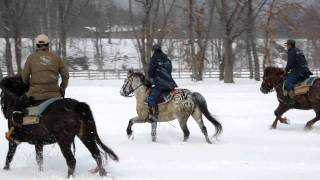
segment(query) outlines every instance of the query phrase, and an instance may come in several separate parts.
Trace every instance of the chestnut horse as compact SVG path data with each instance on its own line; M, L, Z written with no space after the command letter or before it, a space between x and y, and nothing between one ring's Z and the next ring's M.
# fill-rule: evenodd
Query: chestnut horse
M271 92L274 90L276 91L277 97L279 104L277 108L274 112L276 118L272 124L271 128L275 129L277 126L277 122L279 121L282 123L289 124L286 118L281 116L290 109L314 110L316 117L306 123L305 129L311 129L314 123L320 120L320 81L316 80L313 85L307 93L295 96L295 103L293 104L287 103L283 91L283 86L285 79L285 72L283 69L275 67L268 67L264 69L263 81L260 89L262 93L266 94Z

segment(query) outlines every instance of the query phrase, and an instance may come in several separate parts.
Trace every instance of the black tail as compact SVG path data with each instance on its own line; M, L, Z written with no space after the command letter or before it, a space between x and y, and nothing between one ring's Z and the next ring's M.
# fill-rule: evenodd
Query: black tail
M192 94L192 98L195 104L209 121L215 126L216 132L214 136L217 136L222 133L223 128L220 122L215 119L214 116L212 116L207 107L207 103L205 99L200 93L194 92Z
M83 117L84 122L88 129L95 137L96 142L99 147L103 149L104 153L107 153L110 157L112 159L116 161L120 160L119 159L117 155L113 152L113 150L106 146L100 139L98 135L94 119L90 108L88 104L81 102L77 105L77 110Z

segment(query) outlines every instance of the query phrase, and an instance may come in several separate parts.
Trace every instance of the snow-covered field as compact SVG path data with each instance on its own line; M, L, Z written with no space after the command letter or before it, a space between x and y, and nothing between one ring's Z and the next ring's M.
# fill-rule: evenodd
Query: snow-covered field
M107 169L117 180L144 180L148 179L169 180L222 180L226 179L231 180L311 180L320 178L320 124L316 124L312 132L305 132L303 128L306 122L314 116L313 111L291 111L285 115L291 120L291 126L279 124L277 131L268 129L274 119L273 112L277 104L275 94L264 95L259 92L260 83L247 80L236 80L237 84L224 84L216 80L206 80L202 82L193 82L186 80L178 81L179 86L203 93L208 102L210 111L220 120L224 127L223 135L211 145L206 143L202 134L196 123L190 118L188 124L191 134L188 142L182 142L183 135L177 122L167 123L159 123L158 128L158 142L151 143L150 124L137 124L133 127L135 136L134 140L128 140L125 131L129 118L135 116L135 98L124 98L118 94L123 81L118 80L112 81L88 81L71 79L71 85L66 95L89 103L93 111L100 136L105 143L112 148L120 156L120 163L109 162ZM38 172L35 158L34 147L28 144L21 144L18 149L15 157L11 165L11 171L0 170L0 179L65 179L67 172L67 166L57 144L45 146L44 153L44 172ZM77 148L76 155L77 165L74 179L101 179L97 174L93 175L87 171L96 165L86 148L77 140L76 144ZM7 151L7 142L3 135L0 142L0 163L4 164ZM0 134L4 135L7 125L1 114L0 129ZM214 134L214 128L209 122L204 121L210 134Z

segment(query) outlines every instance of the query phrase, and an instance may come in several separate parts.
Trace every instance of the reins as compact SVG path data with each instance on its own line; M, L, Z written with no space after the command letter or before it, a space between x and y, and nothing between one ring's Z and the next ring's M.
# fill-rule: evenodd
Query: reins
M133 97L134 96L134 92L139 88L145 84L142 83L136 87L131 89L128 94L128 95L125 96L127 97ZM129 81L130 80L128 80L125 85L125 87L128 85ZM130 75L128 78L129 79L130 77L131 79L133 75Z

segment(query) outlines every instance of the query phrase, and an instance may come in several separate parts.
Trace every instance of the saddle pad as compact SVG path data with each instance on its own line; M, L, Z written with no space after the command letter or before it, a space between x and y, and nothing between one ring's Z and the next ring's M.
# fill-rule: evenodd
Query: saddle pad
M165 104L171 101L173 96L176 92L176 89L172 89L172 90L164 92L163 92L159 98L159 100L158 105L163 104ZM148 89L146 93L148 94L148 97L151 93L151 89ZM146 101L145 104L147 104Z
M52 98L45 101L39 105L38 106L34 106L26 108L26 111L25 116L31 116L40 117L44 111L45 111L48 106L57 101L63 99L62 97L57 97L59 98Z
M23 116L23 121L22 125L26 125L39 124L39 117L33 116L25 116L24 118Z
M305 81L297 83L295 86L295 88L301 86L313 86L313 85L315 81L316 80L320 78L318 77L309 77L311 78L307 78Z
M319 77L312 77L308 78L302 82L297 83L294 87L294 93L295 95L299 95L307 93L310 89L311 85L312 87L314 83L318 78L319 80ZM283 90L284 94L285 94L289 93L284 89L284 83L283 86Z
M310 88L310 86L297 86L299 87L295 87L294 90L295 95L299 95L304 94L308 92Z

